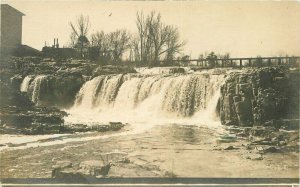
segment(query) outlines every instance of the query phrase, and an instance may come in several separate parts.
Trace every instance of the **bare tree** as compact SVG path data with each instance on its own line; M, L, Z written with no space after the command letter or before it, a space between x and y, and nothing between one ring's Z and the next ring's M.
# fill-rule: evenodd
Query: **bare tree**
M105 63L106 62L103 56L103 50L107 47L104 45L108 42L106 42L106 38L104 33L102 30L101 32L97 31L96 33L91 34L91 39L90 37L91 44L89 50L89 58L93 59L94 60L101 60L97 62Z
M175 58L175 54L180 53L182 49L182 48L185 44L185 43L180 41L179 38L179 34L178 29L172 26L167 26L166 28L167 38L166 42L166 46L165 50L164 50L159 54L161 55L165 53L166 53L165 57L167 61L171 61Z
M72 23L72 22L69 23L72 29L71 37L75 37L77 41L75 45L75 47L80 49L81 57L83 57L83 48L88 46L89 45L89 41L87 37L87 36L90 26L89 18L82 15L78 18L76 23Z
M91 35L92 48L98 50L98 52L100 59L106 62L115 61L113 62L121 61L122 57L126 50L130 49L132 47L131 34L126 30L125 29L121 30L120 29L113 32L105 34L103 31L99 32L97 32Z
M179 41L179 35L178 30L175 26L166 25L162 23L160 13L157 13L153 10L146 18L142 12L137 12L137 22L136 20L138 31L138 38L139 42L135 42L135 48L139 48L139 50L135 50L135 52L139 51L140 60L143 62L148 62L150 66L157 65L158 61L160 60L162 56L165 56L165 59L170 60L174 59L176 53L180 52L181 49L184 43Z
M138 35L140 43L140 47L138 48L140 48L139 52L140 56L140 61L141 61L145 60L143 59L144 55L143 54L145 37L146 35L146 24L143 12L137 12L136 16L137 16L136 24L138 29Z
M103 31L99 32L99 31L91 35L92 47L96 48L98 51L99 55L101 59L102 60L106 60L108 55L109 46L108 45L108 38L106 34Z
M160 51L165 43L167 39L167 35L166 28L161 22L161 17L160 13L156 14L154 11L150 13L147 18L147 24L148 26L150 39L153 45L154 51L154 62L151 63L155 63L154 64L158 62L159 58Z
M108 34L108 44L109 48L112 53L112 57L114 62L120 61L122 58L123 53L128 49L130 48L130 41L131 37L128 31L126 30L115 30L117 31Z
M141 54L139 53L141 52L139 46L139 41L140 43L139 38L138 36L136 37L134 37L131 42L131 49L133 52L134 57L133 57L135 61L140 61Z
M92 46L95 47L99 48L99 50L102 50L104 47L106 43L106 37L104 32L103 31L99 32L99 31L91 35L91 38Z

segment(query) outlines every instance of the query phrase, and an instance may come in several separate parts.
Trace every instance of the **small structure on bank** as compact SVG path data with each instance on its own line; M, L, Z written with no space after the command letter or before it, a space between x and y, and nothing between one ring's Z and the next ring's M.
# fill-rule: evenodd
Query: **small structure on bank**
M42 49L43 54L48 57L66 58L71 58L78 57L78 54L75 49L71 48L59 48L59 43L58 38L54 38L54 42L52 46L47 46L46 42L45 41L45 45Z

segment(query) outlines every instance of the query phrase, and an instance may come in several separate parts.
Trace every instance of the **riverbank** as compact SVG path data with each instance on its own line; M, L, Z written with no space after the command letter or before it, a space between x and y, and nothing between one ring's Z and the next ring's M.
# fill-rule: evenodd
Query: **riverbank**
M90 177L104 177L108 178L115 177L230 177L249 178L253 177L258 178L262 177L283 178L297 178L299 175L298 166L299 168L298 152L295 150L262 153L262 145L257 145L251 148L251 142L246 139L239 138L235 141L225 143L218 140L227 131L195 126L174 125L156 126L141 133L135 134L126 134L87 141L70 142L62 144L21 149L19 150L9 150L1 152L1 178L46 178L66 176L72 177L74 173L80 173L83 163L90 163L97 165L98 162L105 162L110 165L109 171L105 175L89 176ZM61 168L58 173L52 172L57 168Z

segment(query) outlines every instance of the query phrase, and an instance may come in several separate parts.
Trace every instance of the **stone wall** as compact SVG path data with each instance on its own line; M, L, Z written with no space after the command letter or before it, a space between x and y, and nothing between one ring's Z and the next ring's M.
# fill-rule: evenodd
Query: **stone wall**
M221 96L219 106L221 122L226 125L251 126L261 125L277 127L281 125L281 121L288 119L299 119L299 95L300 75L299 70L289 70L288 68L278 67L268 68L250 69L237 73L231 73L221 88Z

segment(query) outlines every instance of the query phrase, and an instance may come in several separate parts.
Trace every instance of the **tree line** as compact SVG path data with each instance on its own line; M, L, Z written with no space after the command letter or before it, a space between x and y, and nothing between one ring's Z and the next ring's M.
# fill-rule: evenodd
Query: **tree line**
M90 29L91 25L88 17L81 15L74 23L70 22L70 26L72 30L70 37L71 42L70 46L78 50L82 58L90 58L93 60L97 60L103 63L118 63L124 60L124 55L127 51L128 60L141 63L143 65L156 66L163 62L168 63L175 59L177 54L181 52L185 43L180 38L178 28L175 26L163 23L161 14L154 11L146 15L142 12L136 12L136 21L137 33L131 33L125 29L118 29L112 32L106 33L103 31L99 31L90 34Z

